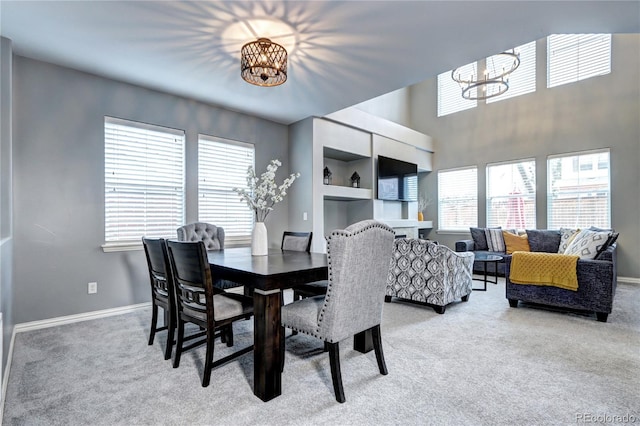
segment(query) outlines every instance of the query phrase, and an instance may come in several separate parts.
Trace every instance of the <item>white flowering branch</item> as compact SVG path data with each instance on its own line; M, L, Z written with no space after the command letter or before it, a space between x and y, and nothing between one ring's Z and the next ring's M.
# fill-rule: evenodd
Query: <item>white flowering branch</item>
M254 211L255 218L256 222L264 222L267 216L275 204L283 200L287 193L287 190L300 175L300 173L294 173L284 180L282 184L278 186L275 182L275 176L277 169L282 165L279 160L273 159L267 167L267 170L258 179L252 166L247 169L247 188L232 188L241 197L239 201L244 201L250 209Z
M427 207L427 206L431 204L431 199L430 199L424 195L420 195L418 203L418 211L424 211Z

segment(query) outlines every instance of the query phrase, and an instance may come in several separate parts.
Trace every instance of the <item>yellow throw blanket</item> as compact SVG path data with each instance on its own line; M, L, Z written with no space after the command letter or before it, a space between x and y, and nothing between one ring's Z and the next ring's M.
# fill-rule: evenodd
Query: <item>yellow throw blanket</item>
M527 284L553 286L573 291L577 291L578 287L577 274L577 263L579 256L539 252L520 252L518 251L513 253L512 257L510 274L509 278L511 282L518 284Z

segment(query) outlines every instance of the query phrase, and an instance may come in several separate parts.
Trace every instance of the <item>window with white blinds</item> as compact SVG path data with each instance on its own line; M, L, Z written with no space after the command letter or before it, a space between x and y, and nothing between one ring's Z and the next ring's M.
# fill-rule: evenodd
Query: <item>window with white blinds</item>
M487 176L486 205L487 227L500 227L508 229L536 229L536 186L535 159L504 163L488 164L486 170Z
M604 228L610 228L611 222L610 183L610 154L609 149L553 156L549 156L547 160L548 186L547 194L548 216L548 229L557 229L561 227L582 228L593 226Z
M549 88L589 78L595 76L609 74L611 70L611 34L561 34L559 35L549 35L548 40L548 73L547 84Z
M438 75L437 79L438 85L438 117L444 116L453 113L473 108L477 106L477 100L467 100L462 97L462 90L459 84L452 79L451 70ZM460 73L464 76L476 74L476 63L474 62L459 68ZM474 97L477 89L472 89L471 93Z
M185 137L184 131L121 119L105 117L105 237L106 245L114 245L130 243L141 244L142 236L155 237L175 237L176 229L184 223L184 195L185 191L184 154Z
M254 168L255 145L204 135L199 135L198 152L198 212L199 221L210 223L223 227L225 231L225 245L229 245L250 243L254 219L252 212L232 188L247 188L247 171L250 166Z
M452 170L442 170L438 172L438 221L440 230L463 230L468 231L469 227L473 227L477 226L477 214L478 210L477 195L477 167L471 167Z
M520 65L509 77L509 87L507 91L501 95L486 99L486 103L491 103L536 91L536 41L531 42L514 48L520 55ZM503 69L509 69L513 61L513 58L500 55L495 55L486 59L486 63L487 69L492 69L500 71ZM488 85L487 90L489 95L500 88L496 85Z

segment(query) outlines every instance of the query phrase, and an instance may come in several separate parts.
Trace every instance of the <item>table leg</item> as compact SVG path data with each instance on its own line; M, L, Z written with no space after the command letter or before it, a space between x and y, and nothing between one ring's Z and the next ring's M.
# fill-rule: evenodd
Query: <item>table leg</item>
M485 292L487 288L487 276L488 264L491 262L484 262L484 288Z
M373 344L372 331L373 330L369 329L354 335L354 350L364 353L366 353L373 350Z
M281 327L280 290L264 291L256 289L253 293L254 309L254 394L265 402L281 395L281 358L280 347Z

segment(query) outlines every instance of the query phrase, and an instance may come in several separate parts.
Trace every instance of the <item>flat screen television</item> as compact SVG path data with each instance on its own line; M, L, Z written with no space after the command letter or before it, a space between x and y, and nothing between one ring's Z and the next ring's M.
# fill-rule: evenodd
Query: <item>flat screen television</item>
M418 201L418 184L417 165L412 163L407 162L382 156L378 156L377 167L377 198L381 200L406 201Z

